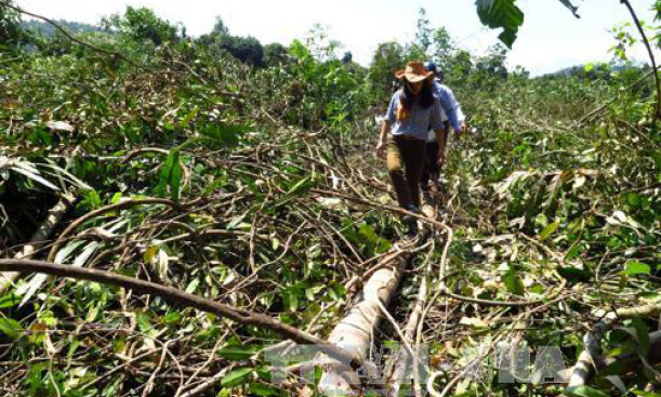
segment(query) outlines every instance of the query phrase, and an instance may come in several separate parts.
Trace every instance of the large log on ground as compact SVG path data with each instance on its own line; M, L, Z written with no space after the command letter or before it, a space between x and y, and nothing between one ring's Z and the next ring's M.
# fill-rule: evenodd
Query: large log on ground
M76 200L73 196L68 195L64 195L55 206L49 210L46 217L40 226L33 234L30 240L23 248L21 252L17 253L14 257L16 259L23 259L28 258L39 248L44 245L47 240L66 213L72 206ZM21 272L0 272L0 294L4 293L16 280L19 276Z
M336 326L327 340L339 348L345 349L359 355L365 362L369 362L369 353L373 334L381 319L380 302L387 306L396 292L410 256L410 252L395 252L384 257L380 264L381 268L374 273L365 284L363 290L356 298L346 317ZM357 373L348 366L338 362L326 365L318 386L321 393L330 396L348 396L359 395L361 382Z
M405 348L401 348L395 357L394 362L393 369L387 380L386 387L386 397L398 397L400 388L408 373L407 371L412 364L417 366L417 363L413 363L413 358ZM411 313L404 332L405 340L404 342L413 345L416 332L424 310L425 301L427 294L427 282L424 274L421 280L416 303Z

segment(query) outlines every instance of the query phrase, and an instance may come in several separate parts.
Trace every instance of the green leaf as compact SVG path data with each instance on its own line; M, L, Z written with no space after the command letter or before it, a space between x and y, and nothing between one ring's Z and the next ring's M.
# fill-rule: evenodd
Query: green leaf
M547 239L556 231L559 226L559 222L556 221L546 226L545 228L540 235L539 240L543 241Z
M174 149L171 154L173 157L173 162L170 177L171 199L175 201L178 201L180 197L180 186L181 182L182 172L178 149Z
M361 235L366 239L369 244L373 246L377 244L378 238L377 234L375 232L374 228L367 224L364 223L360 225L359 230L360 235Z
M272 386L260 383L253 383L250 387L249 395L262 396L276 396L280 395L280 390Z
M60 189L56 186L39 175L37 170L26 167L24 163L20 163L15 166L10 168L13 171L23 175L32 180L52 189L52 190L59 191Z
M159 175L159 182L156 188L156 195L159 197L165 197L167 188L169 181L171 172L170 159L170 154L166 161L162 166L161 171Z
M286 304L291 312L295 312L298 310L298 306L299 304L297 291L294 290L294 289L290 289L285 292L283 296Z
M164 324L169 325L175 325L181 322L181 320L183 317L181 313L177 312L172 312L163 317L162 318L161 320Z
M524 14L516 5L516 0L476 0L477 10L478 15L482 23L492 29L503 28L503 32L499 36L499 38L510 50L517 37L518 32L524 21ZM577 13L578 7L574 6L570 0L557 0L570 10L575 17L580 18Z
M242 368L231 372L221 379L221 386L237 386L245 383L248 381L253 370L252 368Z
M236 146L239 142L239 136L250 129L246 126L236 126L215 122L206 125L198 126L198 131L201 137L189 141L189 142L200 141L204 141L209 145L211 149L215 149L223 147L226 148L230 148Z
M589 282L592 276L587 270L578 268L573 266L561 266L556 269L560 275L566 279L571 282Z
M635 317L632 321L636 334L636 338L639 346L643 354L646 355L649 353L651 343L649 335L649 331L643 320L639 317Z
M255 353L255 351L249 347L235 346L229 346L223 348L218 351L218 355L229 360L233 360L238 361L250 359Z
M172 200L177 201L180 195L180 186L182 173L179 153L179 149L177 148L171 150L165 162L162 167L159 178L159 183L156 188L156 194L160 197L165 197L166 193L166 188L170 186L170 196Z
M643 391L641 390L632 390L634 391L630 391L637 396L642 397L661 397L661 394Z
M588 386L580 386L568 389L567 390L568 394L573 396L584 397L610 397L609 395L599 390L592 388Z
M619 361L615 360L613 363L608 365L599 371L600 377L613 376L621 375L625 374L628 369L623 361ZM609 356L612 356L611 352L609 352Z
M15 320L8 318L0 318L0 331L12 339L18 338L23 330L24 330L20 323Z
M282 206L294 198L299 197L303 195L308 193L315 185L316 187L316 182L311 174L301 179L290 188L283 196L276 205L276 207Z
M509 292L516 295L523 295L524 291L524 287L523 283L518 275L517 275L515 270L511 269L504 277L504 281Z
M478 15L482 23L492 29L503 28L503 32L499 36L499 38L510 50L517 37L518 30L524 21L524 14L515 4L516 0L477 0L476 2Z
M20 298L12 292L1 297L0 298L0 309L2 309L12 307L20 303Z
M142 332L146 332L151 330L153 327L151 324L149 316L143 313L139 313L136 317L137 323L139 328Z
M200 110L200 108L196 107L179 123L179 128L183 128L187 127L192 120L196 117Z
M651 268L649 265L638 262L630 262L625 265L625 269L620 274L628 276L639 275L651 275Z

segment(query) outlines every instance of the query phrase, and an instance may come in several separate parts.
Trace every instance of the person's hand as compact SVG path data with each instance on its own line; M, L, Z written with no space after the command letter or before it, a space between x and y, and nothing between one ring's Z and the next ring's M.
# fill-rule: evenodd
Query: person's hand
M444 164L446 160L446 155L444 150L440 150L438 151L437 160L437 165L441 168Z
M456 135L463 135L467 130L467 125L465 120L464 119L461 123L460 128L459 130L455 131Z
M377 157L382 158L384 157L385 143L381 141L379 141L376 146L376 149L375 147Z

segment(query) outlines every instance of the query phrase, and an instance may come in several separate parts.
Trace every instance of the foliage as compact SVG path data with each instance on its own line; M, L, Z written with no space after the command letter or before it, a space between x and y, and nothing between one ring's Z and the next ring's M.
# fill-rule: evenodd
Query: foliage
M18 13L0 2L0 51L8 50L24 42L26 37L20 26L20 17ZM12 5L12 2L8 3Z
M264 61L266 65L273 65L282 63L288 61L288 55L289 57L288 49L283 45L279 43L273 43L263 46Z
M220 17L217 17L215 25L212 31L208 34L201 36L198 40L198 42L209 49L209 51L217 56L228 54L242 62L258 67L263 67L265 64L265 49L258 40L253 37L232 36ZM272 57L272 60L277 62L282 55L281 47L274 47L272 45L269 49L268 57Z
M516 0L479 0L476 2L478 14L482 23L491 28L503 28L503 31L498 38L510 49L516 38L519 27L524 23L524 14L515 4Z
M480 19L483 24L493 29L502 27L503 31L499 36L499 38L510 50L517 37L517 34L520 27L524 22L524 14L516 5L516 0L476 0L477 12ZM578 18L577 9L570 0L557 0L566 7Z
M232 36L220 22L206 38L192 41L164 40L172 29L164 28L159 47L148 32L118 22L115 35L84 37L138 59L149 59L150 73L74 45L62 52L38 50L0 66L0 250L10 257L29 239L64 190L75 194L79 201L52 237L56 240L64 228L94 210L133 199L160 197L173 200L173 208L154 204L124 207L87 220L63 240L54 257L61 263L103 269L164 284L240 308L253 310L323 337L333 328L356 292L356 280L379 267L377 259L400 239L401 224L382 204L394 204L384 165L371 154L379 125L375 122L392 90L393 72L418 53L415 43L385 43L380 45L368 70L337 55L340 46L317 28L305 42L266 46L264 67L219 54L213 47ZM440 296L430 307L419 338L430 347L430 368L454 377L496 341L560 347L569 366L582 350L580 334L602 319L605 310L659 302L661 138L648 116L654 104L653 87L640 67L621 68L601 65L562 75L531 79L522 69L505 69L507 52L501 45L479 57L455 47L447 31L426 26L430 42L425 55L441 59L450 84L470 118L468 136L452 138L438 198L443 203L441 219L454 229L445 284L449 290L472 299L543 302L526 308L486 306ZM29 276L0 297L3 394L28 396L175 395L208 380L206 395L301 395L299 384L271 384L263 349L282 342L278 334L95 283ZM438 271L422 274L423 265L441 263L445 238L430 231L436 245L421 248L398 298L389 308L397 321L404 324L422 279L430 282L430 298L440 290ZM635 319L608 333L602 345L605 356L650 353L652 348L646 334L659 326L657 319ZM453 390L454 395L557 395L563 391L549 385L500 384L493 373L486 380L464 379ZM636 395L653 377L653 371L626 372L613 366L589 388L577 389L578 394L614 393L606 374L614 374ZM387 322L375 333L381 341L397 340L397 332ZM143 12L140 17L162 26ZM562 294L549 300L548 290Z
M30 20L25 20L21 22L21 27L26 30L39 34L47 38L51 38L58 34L58 30L53 25L43 21L34 19ZM54 21L59 25L71 32L79 34L99 32L103 31L103 28L95 25L63 20L64 19L56 20Z
M392 84L394 80L394 72L402 67L405 63L404 49L401 44L394 42L389 42L380 44L374 54L369 71L369 81L377 94L376 98L380 104L388 97L393 90Z
M147 8L134 8L129 5L123 15L116 14L103 19L102 24L105 29L119 34L137 42L150 42L155 46L159 46L166 42L174 42L178 40L178 29L167 21L160 18L151 10Z

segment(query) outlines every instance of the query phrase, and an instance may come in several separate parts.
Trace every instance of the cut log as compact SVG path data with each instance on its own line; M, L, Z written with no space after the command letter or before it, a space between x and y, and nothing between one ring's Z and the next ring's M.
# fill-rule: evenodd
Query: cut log
M33 234L28 243L24 245L22 251L17 253L14 257L16 259L25 259L30 257L34 252L45 244L55 228L77 199L69 195L64 195L55 206L49 210L45 219L37 230ZM18 279L20 272L0 272L0 294L2 294Z
M369 362L369 353L372 342L372 336L382 317L379 302L387 306L396 292L411 253L395 252L384 257L381 262L380 269L369 278L362 291L356 298L352 307L345 318L336 326L329 337L328 341L337 347L354 353L360 356L365 362ZM318 387L321 393L330 396L352 396L361 394L360 390L361 380L358 374L347 365L339 362L335 362L325 368Z
M412 362L412 357L406 349L401 348L394 360L392 373L388 377L386 384L388 397L398 397L400 388L406 377L408 369ZM426 278L423 274L419 289L416 303L409 318L405 331L405 342L412 346L424 308L427 292L427 285Z

